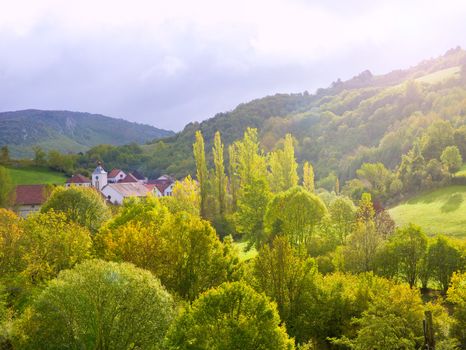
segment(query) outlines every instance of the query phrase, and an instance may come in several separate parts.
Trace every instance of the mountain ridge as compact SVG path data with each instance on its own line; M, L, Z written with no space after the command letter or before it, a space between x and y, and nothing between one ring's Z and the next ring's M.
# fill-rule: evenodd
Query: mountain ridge
M32 156L32 146L39 146L46 150L57 149L67 153L74 153L83 152L99 144L121 145L131 143L146 143L156 139L173 135L172 131L160 129L149 125L129 121L119 118L114 118L99 114L61 110L50 110L26 109L24 110L0 112L0 146L8 145L12 156L19 157Z

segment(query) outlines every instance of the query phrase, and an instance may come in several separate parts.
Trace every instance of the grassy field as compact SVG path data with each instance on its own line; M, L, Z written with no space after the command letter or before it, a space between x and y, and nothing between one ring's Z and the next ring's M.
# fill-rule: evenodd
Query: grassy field
M453 67L441 70L421 77L417 79L416 80L416 81L424 83L433 84L439 83L447 80L453 78L457 78L460 74L461 68L462 67L458 66L457 67Z
M55 172L48 169L32 167L20 167L22 168L9 167L10 175L15 185L22 184L61 184L65 183L66 179L65 175L61 173Z
M466 238L466 186L449 186L444 188L439 189L419 195L389 210L392 217L398 225L403 225L411 222L420 225L429 235L440 234L445 234L453 237Z

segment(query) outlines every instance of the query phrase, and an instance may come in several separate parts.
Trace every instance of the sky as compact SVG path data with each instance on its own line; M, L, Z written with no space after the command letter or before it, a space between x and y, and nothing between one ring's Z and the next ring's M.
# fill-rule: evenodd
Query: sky
M436 57L457 46L466 47L466 0L423 1L331 0L325 1L303 0L164 0L0 0L0 111L20 110L28 108L78 111L102 114L179 131L189 122L205 120L220 112L231 110L240 103L276 93L314 92L317 88L326 87L339 78L345 81L368 68L374 74L382 74L398 68L407 68L425 59Z

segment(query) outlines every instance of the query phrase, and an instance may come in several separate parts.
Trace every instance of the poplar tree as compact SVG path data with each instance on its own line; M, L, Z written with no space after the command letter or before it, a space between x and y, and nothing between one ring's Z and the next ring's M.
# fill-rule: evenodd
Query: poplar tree
M303 168L303 187L308 191L312 193L315 191L314 174L313 165L309 162L305 162Z
M193 145L193 150L196 166L197 171L196 173L200 188L200 213L203 218L205 218L207 214L207 197L208 193L207 189L208 183L208 173L206 161L204 143L204 139L202 133L198 130L195 135L195 142Z
M269 180L273 191L278 192L285 191L297 185L298 183L297 165L294 148L292 135L288 133L285 137L283 150L278 150L272 153L269 160L270 173Z
M238 209L235 215L235 220L236 228L239 233L246 234L251 244L260 244L264 237L263 220L265 212L270 196L270 192L267 177L266 160L259 146L257 133L257 129L248 128L245 132L243 139L235 144L236 160L236 172L238 175L239 187L237 205Z
M229 174L230 182L231 204L231 208L233 212L237 210L237 197L239 186L238 168L237 153L237 149L236 144L231 144L228 149L229 157Z
M224 146L221 140L220 132L215 132L214 145L212 150L215 169L215 190L218 214L222 217L225 213L226 209L226 187L227 179L225 174L224 159Z

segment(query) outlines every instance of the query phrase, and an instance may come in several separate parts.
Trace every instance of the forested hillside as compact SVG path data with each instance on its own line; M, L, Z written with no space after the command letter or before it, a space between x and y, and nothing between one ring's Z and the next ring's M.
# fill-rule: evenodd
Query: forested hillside
M294 94L278 94L242 104L232 111L218 114L214 117L201 123L189 123L183 131L169 138L142 146L140 154L131 159L132 165L152 174L169 173L179 177L193 172L194 166L192 147L195 131L201 130L209 148L215 132L219 130L226 145L241 137L247 126L258 128L262 147L267 151L280 147L279 141L287 133L291 133L296 140L297 158L301 164L304 160L311 160L316 168L317 178L321 180L333 173L343 181L353 178L362 163L380 161L387 167L393 169L400 163L402 155L408 152L427 127L436 121L447 120L455 130L455 138L462 138L466 109L466 77L465 72L466 52L458 48L448 51L444 56L425 61L409 69L396 71L377 77L366 71L346 82L338 80L328 88L318 90L315 94L304 93ZM95 158L100 157L110 164L118 164L118 149L99 148L90 151L87 159L94 165ZM461 152L465 158L466 149Z
M31 157L34 153L32 147L37 146L47 150L55 149L67 153L74 153L83 152L96 145L103 144L121 145L131 143L142 143L163 137L171 136L173 132L160 129L151 126L134 123L119 119L94 114L64 111L23 110L23 111L6 112L0 113L0 146L8 145L11 155L17 157Z

